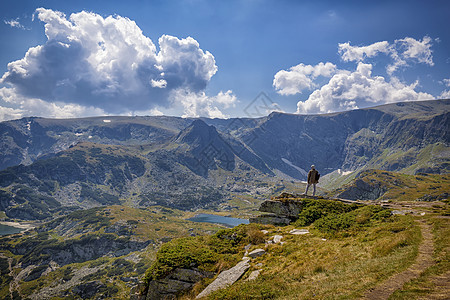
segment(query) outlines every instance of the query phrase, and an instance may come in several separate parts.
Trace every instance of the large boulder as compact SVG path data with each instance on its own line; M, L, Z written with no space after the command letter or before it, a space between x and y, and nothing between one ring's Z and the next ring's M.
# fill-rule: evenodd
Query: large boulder
M167 276L159 280L154 280L150 281L148 285L148 289L144 296L140 296L132 297L132 299L138 299L142 300L146 299L150 300L169 299L177 299L177 296L181 293L190 290L193 286L196 283L202 279L207 277L210 278L214 276L214 273L210 272L201 271L197 269L189 269L177 268Z

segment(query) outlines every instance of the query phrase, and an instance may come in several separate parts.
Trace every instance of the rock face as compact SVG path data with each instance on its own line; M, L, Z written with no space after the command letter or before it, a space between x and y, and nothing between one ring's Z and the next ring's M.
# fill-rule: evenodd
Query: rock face
M299 213L303 209L305 202L301 200L287 199L281 201L279 200L267 200L262 203L258 211L272 213L270 214L263 215L249 219L251 223L269 224L278 225L287 225L298 218Z
M265 254L265 250L263 249L256 249L254 250L249 253L248 254L249 257L254 258L261 256Z
M77 239L71 239L60 242L55 240L51 240L46 243L21 243L11 247L5 244L4 248L17 255L24 255L22 259L22 264L24 267L30 265L44 265L48 264L52 261L61 266L72 263L83 262L96 259L105 255L121 256L143 249L149 245L150 241L141 242L139 241L132 241L129 237L121 238L115 236L111 234L104 234L102 235L90 235Z
M213 282L198 295L197 294L196 300L207 296L211 293L217 290L230 286L240 278L250 266L249 262L249 258L244 257L244 259L231 269L222 272L218 276Z
M353 185L349 187L344 191L335 196L346 199L355 200L375 200L382 196L387 190L380 182L370 183L365 181L361 179L358 179L353 182Z
M170 274L164 278L160 280L153 280L149 282L148 286L148 290L145 295L132 297L132 299L147 300L172 299L176 299L178 294L190 290L195 283L206 277L210 278L214 275L213 273L201 271L197 269L187 269L177 268Z
M203 119L194 120L170 117L106 117L60 120L37 118L27 118L0 123L0 209L13 219L46 220L58 213L65 214L68 209L83 209L96 206L118 204L124 199L131 199L135 206L163 205L184 210L201 208L221 202L231 194L216 179L214 170L224 170L237 181L250 180L268 176L290 177L303 180L310 165L314 163L323 175L341 169L347 171L378 169L414 173L421 171L445 173L449 171L450 133L448 129L450 114L450 99L394 104L366 109L323 115L296 115L275 112L266 117L255 119L234 118L225 120ZM276 219L273 215L264 219L270 223L286 224L286 219ZM350 195L346 198L360 197Z

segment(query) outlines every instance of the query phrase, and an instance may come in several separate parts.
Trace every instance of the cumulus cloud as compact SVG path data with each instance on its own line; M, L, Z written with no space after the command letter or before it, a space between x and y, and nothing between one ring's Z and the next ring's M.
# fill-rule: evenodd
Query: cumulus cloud
M443 79L442 82L446 87L446 89L442 91L443 92L439 95L439 99L450 99L450 78L446 79Z
M376 104L381 104L393 102L416 100L426 100L433 99L432 95L414 90L418 86L418 82L408 85L401 82L395 77L388 81L382 76L372 76L372 65L359 62L355 71L340 71L332 77L328 83L312 93L306 101L299 101L297 105L297 113L327 113L365 107Z
M293 95L298 93L302 93L303 90L315 88L316 84L312 81L321 76L326 77L330 77L336 70L336 65L329 62L325 63L321 62L314 66L310 65L306 65L302 63L298 65L292 67L288 70L282 70L276 73L274 77L273 84L279 94L286 95Z
M350 46L350 42L338 44L338 51L344 61L362 61L368 57L373 57L379 54L379 53L383 53L387 54L391 52L391 47L387 41L383 41L381 42L377 42L373 44L366 46Z
M191 37L182 38L166 35L161 36L158 41L159 52L151 39L145 36L134 21L117 15L104 18L97 14L84 11L72 14L68 18L64 13L38 7L36 17L45 24L46 43L29 49L23 58L8 64L8 70L2 77L0 83L6 84L18 98L39 100L43 103L51 104L60 103L56 106L63 108L71 105L79 107L92 107L107 113L123 114L132 111L146 111L158 107L169 107L172 103L173 95L184 91L186 95L197 94L202 95L210 79L217 71L214 57L210 52L202 50L198 42ZM208 102L223 101L219 98L211 97Z
M280 95L292 95L301 93L305 90L313 90L306 100L302 100L297 103L297 113L326 113L361 108L377 104L382 104L391 102L435 99L432 95L418 91L419 82L407 83L401 81L393 74L401 67L406 67L414 63L419 63L434 66L431 47L433 40L426 35L421 41L410 37L396 40L394 42L382 41L368 45L354 46L350 42L338 44L338 52L343 62L356 62L356 68L352 70L346 69L340 69L332 63L320 63L314 66L301 63L286 70L281 70L274 75L273 85ZM389 80L382 76L372 75L372 63L367 62L380 55L385 55L381 61L386 64L386 70ZM318 86L318 76L330 78L327 83L321 82L322 86ZM439 96L442 98L449 97L450 93L446 90ZM443 80L444 84L450 83L450 80Z
M24 97L16 93L15 89L3 87L4 88L0 88L0 98L5 103L0 106L0 121L4 121L14 119L16 119L27 116L45 116L51 118L72 118L80 116L87 116L108 115L105 111L99 108L91 106L84 106L72 103L48 102L35 98Z
M408 62L423 63L433 67L434 63L432 57L432 39L426 35L422 40L417 40L413 38L408 37L401 39L396 40L393 46L390 54L394 62L387 66L387 70L388 74L392 74L400 68L398 67L407 66Z
M234 106L238 102L236 96L232 94L232 90L229 90L225 93L221 91L216 96L210 97L205 94L205 92L194 92L188 91L184 89L179 89L172 92L171 96L171 100L176 104L181 104L184 109L184 115L181 117L197 117L204 116L212 118L227 118L227 115L223 114L217 105L218 104L225 106L226 108Z
M359 62L372 58L382 53L389 56L393 61L386 68L387 72L391 75L401 67L406 66L410 63L423 63L433 67L434 63L432 57L432 39L425 35L421 41L410 37L406 37L402 39L398 39L391 43L387 41L381 41L365 46L354 46L350 45L350 42L338 44L338 52L341 56L341 59L346 62L352 61Z

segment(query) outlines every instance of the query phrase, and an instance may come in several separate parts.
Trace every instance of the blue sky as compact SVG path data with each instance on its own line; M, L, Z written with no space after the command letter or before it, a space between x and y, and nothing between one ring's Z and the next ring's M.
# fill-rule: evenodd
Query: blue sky
M372 106L396 101L425 100L450 97L450 20L450 1L201 1L6 1L0 2L0 121L28 116L59 117L74 117L104 114L201 116L222 117L246 116L246 107L260 104L252 101L263 91L273 102L264 113L276 110L292 113L324 113Z

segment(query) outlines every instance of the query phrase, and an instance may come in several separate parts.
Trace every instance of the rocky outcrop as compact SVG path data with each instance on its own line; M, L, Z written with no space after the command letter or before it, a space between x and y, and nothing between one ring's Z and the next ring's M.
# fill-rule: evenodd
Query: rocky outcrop
M344 191L336 195L337 197L346 199L355 200L375 200L382 196L388 189L380 182L367 182L361 179L358 179L353 182L351 186L346 187Z
M170 274L164 278L159 280L153 280L149 282L146 290L143 294L139 295L132 295L131 299L140 300L149 300L176 299L179 294L189 290L193 287L193 285L199 281L204 278L210 278L214 276L214 273L202 271L197 269L191 269L177 268Z
M300 199L284 199L280 200L267 200L262 203L258 211L270 213L249 219L251 223L267 224L280 225L287 225L298 218L299 213L303 209L305 202Z
M231 285L235 282L248 270L250 266L249 262L250 258L244 256L243 260L236 265L234 267L219 274L218 277L199 294L197 295L196 300L207 296L213 292L220 289L225 288Z
M52 261L61 266L72 263L83 262L96 259L105 255L118 256L126 255L132 252L144 249L151 241L133 241L128 237L120 238L110 234L104 234L102 235L90 235L77 239L71 239L60 242L56 240L50 240L20 243L13 247L5 248L15 254L24 256L21 260L23 266L34 265L43 265L48 264Z

